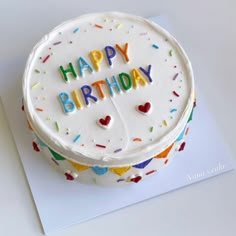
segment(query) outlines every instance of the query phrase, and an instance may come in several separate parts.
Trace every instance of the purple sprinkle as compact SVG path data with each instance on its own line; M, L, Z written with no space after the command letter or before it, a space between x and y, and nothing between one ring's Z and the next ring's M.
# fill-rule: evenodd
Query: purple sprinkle
M53 43L53 45L57 45L61 43L61 41L60 41Z
M116 153L122 151L122 148L118 148L120 149L117 149L113 152Z
M125 181L125 179L118 179L117 182Z
M179 74L180 73L176 73L173 78L173 80L175 80Z

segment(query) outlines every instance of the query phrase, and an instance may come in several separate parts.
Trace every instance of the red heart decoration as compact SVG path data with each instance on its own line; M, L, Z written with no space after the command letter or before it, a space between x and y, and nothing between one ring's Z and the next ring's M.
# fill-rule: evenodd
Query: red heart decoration
M70 181L74 180L74 178L71 174L67 173L65 173L66 179L68 180L72 180Z
M99 119L100 124L104 126L108 126L111 120L111 118L109 115L104 118L106 119L100 118L102 119Z
M150 110L151 106L151 103L150 102L146 102L144 105L140 105L138 106L138 110L141 112L146 113Z
M137 176L135 177L130 179L130 181L137 183L142 179L142 176Z

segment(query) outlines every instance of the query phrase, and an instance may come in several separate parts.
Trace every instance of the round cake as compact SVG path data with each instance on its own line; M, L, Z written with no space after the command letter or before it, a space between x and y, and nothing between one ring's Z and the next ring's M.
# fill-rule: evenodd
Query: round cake
M144 18L127 14L114 12L84 15L61 24L44 37L33 49L29 57L23 78L23 103L29 126L35 137L33 144L35 151L42 151L51 163L60 169L68 180L77 180L82 183L89 183L110 186L117 186L138 182L151 175L169 164L175 153L183 150L185 146L185 138L189 129L188 124L191 120L195 101L193 75L190 61L182 48L175 38L158 25Z

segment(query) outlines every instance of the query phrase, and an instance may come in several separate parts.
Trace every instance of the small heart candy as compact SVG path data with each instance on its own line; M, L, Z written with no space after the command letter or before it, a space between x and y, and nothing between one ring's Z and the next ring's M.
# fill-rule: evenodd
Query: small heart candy
M130 181L137 183L142 179L142 176L138 176L131 178Z
M151 107L151 103L149 102L147 102L143 105L139 105L138 107L138 111L144 114L146 114L150 111Z
M101 118L97 121L98 125L102 127L103 128L109 128L111 124L112 119L111 116L107 115L105 118Z

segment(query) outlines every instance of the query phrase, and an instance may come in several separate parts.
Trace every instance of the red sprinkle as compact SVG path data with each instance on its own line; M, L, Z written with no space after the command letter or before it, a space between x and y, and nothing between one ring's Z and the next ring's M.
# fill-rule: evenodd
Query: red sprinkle
M154 173L158 170L152 170L148 172L147 171L146 175L149 175Z
M175 91L173 91L173 94L178 97L179 97L179 94Z
M106 146L98 144L96 144L96 146L102 148L106 148Z
M43 112L43 109L41 108L36 108L37 111Z
M168 162L168 159L166 159L164 163L165 164L169 163Z
M47 55L43 60L42 62L44 63L49 59L50 55Z
M101 28L102 30L103 26L97 24L93 25L98 28Z

